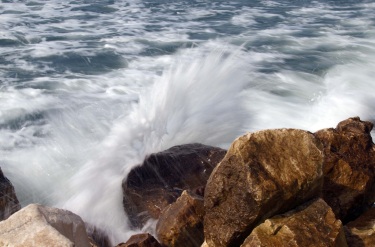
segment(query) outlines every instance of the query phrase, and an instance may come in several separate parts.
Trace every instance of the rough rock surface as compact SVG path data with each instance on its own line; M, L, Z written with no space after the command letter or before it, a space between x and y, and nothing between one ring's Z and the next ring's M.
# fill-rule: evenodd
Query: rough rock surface
M12 214L19 210L21 208L18 200L16 196L14 188L10 181L5 177L0 167L0 221L6 219Z
M204 240L203 226L204 208L203 196L202 198L186 191L184 191L177 201L173 203L164 209L160 217L156 227L157 236L161 243L167 246L176 247L182 246L187 247L200 247Z
M230 246L240 246L256 225L273 215L285 212L310 199L320 194L323 179L322 166L323 160L321 143L310 133L305 131L292 129L263 130L255 133L249 133L235 140L222 161L213 171L207 183L204 198L205 213L204 222L204 231L206 244L211 247Z
M90 237L88 237L89 241L90 247L102 247L97 243L95 243L97 242Z
M99 228L94 226L87 223L86 224L86 230L89 240L91 247L110 247L114 246L110 244L110 241L107 235L104 231Z
M123 203L130 222L133 226L140 227L150 218L158 219L162 210L180 196L183 190L190 190L202 193L207 180L213 169L224 157L226 150L200 144L188 144L186 145L176 146L162 152L149 155L144 161L142 165L132 170L129 174L126 180L123 181Z
M323 199L331 206L337 217L345 223L359 216L363 211L367 209L373 204L375 197L375 148L371 137L370 132L373 127L373 123L362 121L358 117L345 120L339 123L336 128L324 129L315 133L316 137L321 140L324 145L325 160L323 169L324 173Z
M147 233L140 233L142 234L137 234L130 237L128 241L126 243L122 243L116 246L117 247L162 247L158 241L151 235Z
M89 247L89 241L86 232L84 223L80 217L68 211L60 209L47 207L35 204L31 204L15 213L6 220L0 222L0 246L19 247L23 246L38 247L48 247L52 246L57 247L71 247L76 246L85 247Z
M278 215L272 218L268 219L263 223L256 227L241 246L242 247L261 246L287 246L291 247L306 246L326 247L328 246L343 247L347 246L342 224L340 220L337 220L331 208L322 199L318 199L309 202L297 208L282 215Z
M355 220L345 225L345 232L348 244L348 246L353 247L362 247L360 246L366 247L375 246L375 208L371 208L358 218Z

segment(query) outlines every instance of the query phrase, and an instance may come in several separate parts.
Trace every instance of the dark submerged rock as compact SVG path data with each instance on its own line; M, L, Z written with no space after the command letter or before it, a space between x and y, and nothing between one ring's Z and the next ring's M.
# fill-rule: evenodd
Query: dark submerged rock
M188 144L184 145L176 146L161 152L149 155L140 166L133 169L122 183L124 199L123 200L124 209L128 215L130 223L135 227L141 227L150 218L158 219L162 210L177 199L181 194L183 190L188 190L195 191L199 194L203 194L207 180L215 166L220 162L227 151L220 148L198 144Z
M315 197L320 194L323 181L322 164L323 164L322 145L311 133L302 130L286 129L260 131L244 135L233 142L225 157L212 173L206 185L204 200L205 211L204 224L205 244L210 247L233 246L240 246L253 228L266 219L276 214L285 212Z
M315 135L324 145L324 151L325 159L323 169L324 175L323 198L332 208L338 218L339 218L345 223L357 217L374 203L375 195L375 148L370 133L373 127L372 123L360 120L360 118L350 118L339 123L336 128L324 129L315 133Z
M0 221L3 220L7 219L9 216L18 211L21 207L17 198L15 192L14 188L10 181L5 177L0 167Z
M157 236L161 243L166 246L175 247L183 246L186 247L197 247L201 246L204 240L203 226L204 206L203 198L187 191L184 191L177 201L171 204L164 209L160 217L156 227Z

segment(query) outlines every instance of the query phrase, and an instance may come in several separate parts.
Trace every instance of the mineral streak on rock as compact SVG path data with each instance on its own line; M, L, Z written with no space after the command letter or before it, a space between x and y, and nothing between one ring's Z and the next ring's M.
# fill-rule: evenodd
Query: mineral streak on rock
M233 246L240 246L244 240L259 223L276 214L288 211L320 194L323 180L322 163L323 163L322 144L310 133L302 130L290 129L278 129L261 131L244 135L233 142L224 159L213 171L206 185L204 203L205 207L204 230L206 244L210 247Z

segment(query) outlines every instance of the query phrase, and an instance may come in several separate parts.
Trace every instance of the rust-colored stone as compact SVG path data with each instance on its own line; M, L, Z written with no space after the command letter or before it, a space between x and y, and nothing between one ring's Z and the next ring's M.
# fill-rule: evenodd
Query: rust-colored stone
M128 241L125 243L118 244L116 247L162 247L158 241L151 235L147 233L140 233L142 234L137 234L130 237Z
M244 135L233 142L225 157L219 165L215 168L206 185L204 201L205 208L204 229L206 243L208 247L240 246L255 226L266 219L276 214L285 212L320 194L322 183L322 166L323 160L321 143L310 133L305 131L292 129L278 129L261 131Z
M0 221L3 220L7 219L9 216L18 211L21 207L17 198L15 192L14 188L10 181L5 177L0 167Z
M151 218L158 219L162 210L180 196L183 190L189 190L194 191L198 194L204 193L204 187L210 174L215 166L219 163L226 153L226 150L200 144L185 144L187 145L176 146L162 152L150 155L146 158L141 166L137 167L131 171L126 180L123 181L123 192L124 196L123 203L130 222L132 226L139 227L143 226L146 221Z
M375 199L375 148L370 134L373 124L369 122L362 121L357 117L350 118L339 123L336 128L324 129L315 133L315 136L323 143L325 159L323 168L324 176L323 197L326 202L331 206L337 217L341 219L344 223L354 219L371 206Z
M345 232L348 244L349 247L370 247L375 246L375 208L371 208L358 218L355 220L345 225Z
M182 246L187 247L200 247L204 240L203 226L204 208L203 198L195 195L186 191L184 191L177 201L173 203L163 210L156 227L157 236L161 243L167 246L174 247L178 247Z
M241 246L241 247L264 246L286 246L293 247L306 246L325 247L329 246L334 247L343 247L347 246L345 237L341 221L337 220L331 208L321 199L317 199L309 202L295 209L284 214L275 216L272 218L268 219L263 223L256 227Z

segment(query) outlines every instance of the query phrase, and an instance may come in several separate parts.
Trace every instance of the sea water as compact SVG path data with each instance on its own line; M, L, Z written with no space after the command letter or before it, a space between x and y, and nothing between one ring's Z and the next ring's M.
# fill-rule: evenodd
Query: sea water
M3 0L0 4L0 167L11 181L22 204L37 203L68 209L82 216L85 221L105 230L115 244L122 241L138 230L129 228L122 206L121 181L135 165L139 164L147 154L163 150L175 145L196 142L227 148L236 137L246 132L269 128L299 128L311 131L334 126L340 121L352 116L371 121L375 121L375 2L368 0L316 1L294 0L246 0L220 1L192 0L178 1L156 0L121 0L29 1Z

